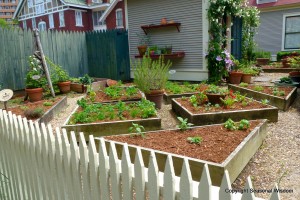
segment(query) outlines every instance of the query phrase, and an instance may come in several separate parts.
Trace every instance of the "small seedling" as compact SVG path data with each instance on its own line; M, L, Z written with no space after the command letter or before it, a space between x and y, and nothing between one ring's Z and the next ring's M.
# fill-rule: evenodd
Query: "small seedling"
M54 104L51 102L44 102L43 105L46 106L52 106Z
M245 83L243 82L239 84L239 86L244 87L248 87L248 83Z
M285 92L283 91L279 91L279 95L282 96L286 95L285 94Z
M135 135L138 136L142 136L140 137L145 138L145 128L141 125L133 123L132 122L132 126L128 129L130 133L135 133L134 135L132 134L129 135L132 137Z
M254 89L256 91L263 91L265 89L261 86L255 86Z
M36 108L32 110L30 109L25 111L24 114L28 119L33 119L40 118L44 113L44 112L43 108Z
M270 101L266 99L262 99L261 102L262 104L267 105L269 102Z
M224 127L227 129L233 131L231 130L236 130L237 128L234 121L229 118L224 124Z
M243 119L239 122L238 129L241 130L245 130L249 128L250 126L250 124L248 120L244 119Z
M182 131L186 130L192 126L194 125L192 123L188 123L187 121L188 119L187 118L183 119L182 117L177 117L177 118L180 122L179 126L178 124L177 127L178 128Z
M196 144L200 145L200 144L202 141L203 140L202 137L198 136L193 136L195 137L188 137L187 140L189 143Z

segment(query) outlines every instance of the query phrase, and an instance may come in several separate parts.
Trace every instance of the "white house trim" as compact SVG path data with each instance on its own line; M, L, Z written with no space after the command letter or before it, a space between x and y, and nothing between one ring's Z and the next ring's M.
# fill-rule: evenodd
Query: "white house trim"
M299 15L300 17L300 12L296 12L292 13L286 14L283 15L283 19L282 34L282 41L281 50L284 51L288 51L299 50L300 46L298 49L286 49L284 48L285 40L285 27L286 23L285 25L286 19L288 17L297 16Z
M56 7L49 9L45 10L45 13L37 15L34 13L32 13L24 15L19 16L19 20L21 21L33 18L42 16L51 14L62 11L67 10L68 10L69 7L67 6L58 6L60 7Z
M209 30L209 23L207 15L207 11L209 7L209 1L207 0L203 0L202 3L202 30L203 36L202 40L203 50L203 63L202 61L203 66L203 70L207 70L208 69L207 64L207 58L206 60L205 56L208 51L209 36L208 32Z
M103 22L114 8L117 4L119 1L123 1L121 0L114 0L105 11L101 17L100 17L99 21L102 22Z

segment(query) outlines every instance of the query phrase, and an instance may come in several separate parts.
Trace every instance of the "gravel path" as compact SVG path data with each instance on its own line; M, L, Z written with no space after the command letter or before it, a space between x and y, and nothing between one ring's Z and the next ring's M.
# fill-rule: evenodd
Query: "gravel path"
M287 112L279 111L279 121L276 123L269 123L267 137L263 144L239 176L232 185L235 188L244 188L246 177L250 176L253 182L253 187L256 189L272 189L275 183L277 183L281 189L293 189L293 194L281 193L281 200L300 200L300 91L298 88L298 96L292 106ZM171 105L163 105L161 110L159 111L159 115L162 119L162 129L176 128L177 122L176 115L171 110ZM53 127L60 127L65 121L69 114L76 106L76 101L82 97L81 95L68 96L68 107L57 116L51 123ZM287 76L289 74L281 73L264 73L257 80L263 78L264 81L254 83L261 85L272 85L272 81L276 80L283 76ZM267 199L269 194L260 193L255 196Z

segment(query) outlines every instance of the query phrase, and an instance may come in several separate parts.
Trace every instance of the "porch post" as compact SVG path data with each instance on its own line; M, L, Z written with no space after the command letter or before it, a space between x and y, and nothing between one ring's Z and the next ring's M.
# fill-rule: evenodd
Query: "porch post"
M231 21L231 16L227 16L226 19L226 48L229 53L231 53L231 23L232 19Z

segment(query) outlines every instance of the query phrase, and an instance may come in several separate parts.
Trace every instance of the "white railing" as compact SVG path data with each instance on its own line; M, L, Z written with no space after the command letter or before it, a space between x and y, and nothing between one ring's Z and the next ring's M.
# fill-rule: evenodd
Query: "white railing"
M233 194L228 192L231 188L228 174L226 171L220 187L212 186L207 164L204 168L200 182L192 181L188 160L184 160L181 176L175 176L171 156L167 158L165 172L159 172L154 152L151 152L149 168L144 167L141 151L137 150L134 163L131 163L127 144L123 149L122 158L118 158L115 144L111 141L108 154L103 138L99 140L98 152L93 135L89 136L89 145L87 145L83 133L80 134L79 145L73 132L68 138L67 132L58 129L54 132L50 126L41 125L2 110L0 110L0 199L11 200L37 200L48 199L52 200L83 199L89 200L100 199L121 199L130 200L134 197L138 200L147 198L151 200L159 199L160 195L163 199L184 199L219 200L241 199L250 200L257 199L253 193ZM250 191L252 187L250 178L248 178L245 189ZM280 199L278 193L273 193L271 199L276 200Z

